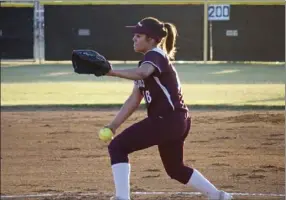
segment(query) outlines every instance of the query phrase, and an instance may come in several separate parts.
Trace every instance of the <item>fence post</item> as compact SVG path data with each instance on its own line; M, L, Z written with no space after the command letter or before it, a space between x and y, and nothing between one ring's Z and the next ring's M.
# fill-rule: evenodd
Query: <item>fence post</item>
M204 32L203 39L204 43L203 52L203 59L204 63L207 63L208 57L208 0L205 0L204 3L204 29L203 27Z
M40 7L40 2L37 0L35 1L34 2L34 34L34 59L36 60L38 59L40 64L41 64L41 60L40 43L41 32L40 15L40 11L39 13Z

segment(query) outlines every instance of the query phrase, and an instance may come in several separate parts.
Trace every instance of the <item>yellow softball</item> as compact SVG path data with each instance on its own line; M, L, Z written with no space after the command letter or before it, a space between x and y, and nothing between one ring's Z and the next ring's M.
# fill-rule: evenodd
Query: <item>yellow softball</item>
M110 141L113 139L113 131L112 133L111 129L107 128L102 128L101 130L100 128L99 134L99 138L103 141L105 142Z

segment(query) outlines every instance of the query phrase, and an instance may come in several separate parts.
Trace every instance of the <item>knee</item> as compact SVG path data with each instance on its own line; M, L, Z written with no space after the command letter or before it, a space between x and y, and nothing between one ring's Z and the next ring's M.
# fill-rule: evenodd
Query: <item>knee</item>
M119 143L114 140L112 140L108 146L108 151L110 156L111 156L121 151L121 147Z
M123 162L128 162L128 153L127 153L124 151L124 147L120 144L121 143L115 140L112 140L108 146L108 150L110 157L112 166L114 164L115 164Z
M179 165L175 167L173 167L175 166L166 168L166 171L168 175L170 178L178 181L183 184L186 184L189 180L193 172L193 169L185 166L183 165Z
M178 180L177 179L179 178L180 174L180 170L181 166L180 168L178 167L168 167L167 169L166 167L166 172L168 176L172 179Z

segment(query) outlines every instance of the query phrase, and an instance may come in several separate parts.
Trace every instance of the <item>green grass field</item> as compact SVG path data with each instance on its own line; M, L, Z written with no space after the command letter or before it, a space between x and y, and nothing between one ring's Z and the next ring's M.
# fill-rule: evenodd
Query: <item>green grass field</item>
M47 105L71 105L75 106L84 104L89 105L97 105L122 104L131 92L133 85L132 81L122 79L107 77L98 78L91 75L79 75L74 73L70 64L57 64L50 65L47 64L43 65L28 65L1 67L1 106ZM279 106L281 107L285 105L285 89L284 85L285 77L285 69L283 65L257 65L235 64L214 64L210 65L198 64L178 64L176 66L182 83L182 87L186 103L189 105L214 106L226 105L227 106ZM132 67L136 65L122 65L118 64L113 67L118 68Z

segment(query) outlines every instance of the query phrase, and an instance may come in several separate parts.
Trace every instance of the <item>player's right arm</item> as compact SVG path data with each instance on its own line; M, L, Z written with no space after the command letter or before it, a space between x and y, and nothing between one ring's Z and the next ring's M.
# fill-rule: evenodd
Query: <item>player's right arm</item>
M114 134L116 130L122 123L124 123L127 119L138 107L143 97L138 87L134 84L133 90L131 94L119 111L113 120L107 127L111 128Z

